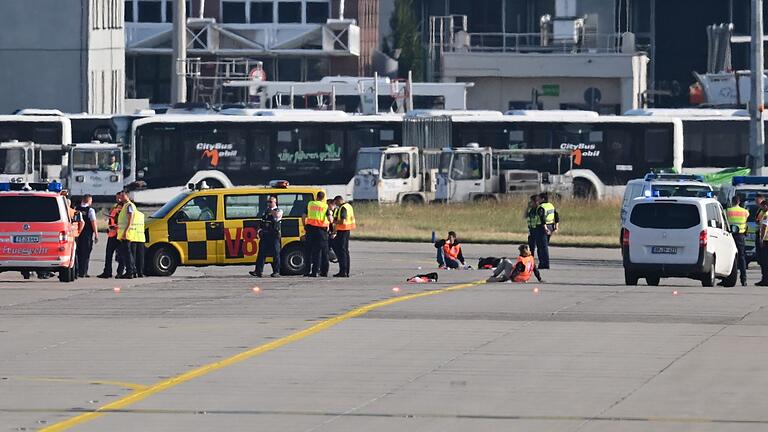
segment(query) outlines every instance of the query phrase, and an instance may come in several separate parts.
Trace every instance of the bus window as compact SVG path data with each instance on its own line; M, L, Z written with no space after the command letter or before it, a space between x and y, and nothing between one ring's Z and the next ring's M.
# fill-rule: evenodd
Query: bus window
M653 167L659 167L661 168L673 165L672 156L672 146L670 140L670 135L667 130L661 129L647 129L645 133L644 160Z
M386 146L397 143L396 142L394 129L390 128L383 128L379 130L379 145Z
M248 165L250 170L261 171L269 171L271 168L270 157L272 145L272 134L265 130L251 130L251 138L253 145L248 146Z
M244 170L247 166L247 134L245 129L233 127L229 125L222 125L211 129L199 129L183 130L182 135L182 144L184 151L185 163L192 165L194 171L203 170L219 170L225 172L236 172Z
M380 145L380 141L375 129L367 127L365 128L353 128L347 132L348 145L348 149L351 154L356 155L359 149L365 147L377 147Z
M62 133L61 128L51 125L35 125L33 128L33 132L32 141L38 144L58 144L62 143Z
M290 129L278 129L277 135L276 158L276 171L321 171L325 172L343 167L341 143L335 143L339 138L338 134L329 134L325 136L319 126L304 126ZM326 143L324 138L328 138L333 141Z

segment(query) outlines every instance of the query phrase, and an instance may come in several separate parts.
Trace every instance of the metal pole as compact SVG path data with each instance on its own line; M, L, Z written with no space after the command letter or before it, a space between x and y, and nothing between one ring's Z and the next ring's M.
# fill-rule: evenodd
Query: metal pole
M408 72L408 79L406 84L407 98L407 103L406 112L407 112L414 109L413 102L413 89L412 85L413 81L412 72L410 69Z
M183 103L187 101L186 78L185 72L186 66L186 4L184 0L174 0L173 31L172 75L171 98L172 103Z
M374 90L373 94L374 110L374 114L378 114L379 110L379 105L378 98L379 94L378 87L378 74L376 71L374 74Z
M763 0L752 0L752 14L751 69L751 97L749 106L750 118L750 154L749 167L754 175L762 175L764 164L764 150L765 137L763 121L764 97L764 78L763 71L764 67L763 32Z
M331 108L334 112L336 109L336 89L335 84L331 86Z

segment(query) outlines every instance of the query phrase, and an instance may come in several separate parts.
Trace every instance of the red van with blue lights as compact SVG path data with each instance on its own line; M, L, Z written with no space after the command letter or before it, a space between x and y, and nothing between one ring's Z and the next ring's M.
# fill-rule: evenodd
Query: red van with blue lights
M15 271L46 271L57 272L61 282L72 282L75 278L75 256L77 225L70 219L67 199L60 195L61 183L54 182L49 184L11 183L0 183L0 272Z

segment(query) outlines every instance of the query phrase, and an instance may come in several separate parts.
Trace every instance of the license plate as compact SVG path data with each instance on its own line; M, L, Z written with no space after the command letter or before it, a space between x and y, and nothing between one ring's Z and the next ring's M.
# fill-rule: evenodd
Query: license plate
M653 254L677 254L677 249L676 247L654 246L651 250Z
M13 243L19 243L23 244L38 243L40 242L40 237L36 235L14 235L13 238Z

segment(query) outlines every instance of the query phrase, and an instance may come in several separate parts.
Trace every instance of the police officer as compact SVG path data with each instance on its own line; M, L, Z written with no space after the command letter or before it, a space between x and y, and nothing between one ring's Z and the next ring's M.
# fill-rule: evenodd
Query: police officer
M740 278L742 286L746 286L746 267L745 244L745 235L747 231L747 220L749 216L749 212L740 205L741 201L739 196L735 195L731 201L732 205L726 211L729 227L734 226L738 228L738 232L733 233L733 238L737 248L737 260ZM718 285L725 286L722 282Z
M84 223L83 230L77 238L77 276L87 278L88 277L89 262L93 244L98 242L98 237L97 218L95 210L91 207L92 201L92 196L86 193L81 199L80 203L76 208L82 218Z
M119 241L118 252L125 268L125 274L116 276L117 278L126 279L133 279L136 273L135 258L135 246L132 244L139 240L134 226L136 222L138 211L135 206L130 200L126 192L122 191L119 195L119 199L123 206L118 216L118 239Z
M534 231L534 240L535 246L538 251L539 263L538 269L549 269L549 250L548 248L549 238L556 229L556 211L554 205L549 202L547 193L540 193L538 201L537 213L538 219L536 228Z
M259 232L259 248L255 267L254 271L248 272L253 276L258 277L262 277L265 259L267 255L273 256L271 277L277 277L280 275L281 231L281 222L283 215L283 210L278 207L277 196L271 194L267 200L267 207L261 218L261 228Z
M534 232L539 223L539 219L537 211L538 205L538 195L530 195L528 204L525 215L526 222L528 229L528 245L532 255L535 254L536 249L535 236Z
M309 260L305 277L317 277L319 272L322 277L327 277L328 261L328 229L330 222L328 216L328 206L325 200L325 193L321 191L317 193L317 199L309 202L307 206L307 210L302 219L305 226L306 238L308 244ZM326 270L325 274L322 270Z
M338 259L339 267L339 273L332 275L335 277L349 277L350 267L349 240L351 230L356 229L356 224L354 210L351 204L345 202L342 196L335 196L334 201L336 207L333 216L333 223L335 231L335 236L333 244L335 253Z
M768 285L768 266L763 257L764 253L762 249L764 245L760 237L762 222L766 215L766 211L763 206L765 199L763 195L758 193L755 197L755 203L757 207L757 211L755 217L755 221L757 225L755 236L755 255L761 271L761 280L755 285Z

